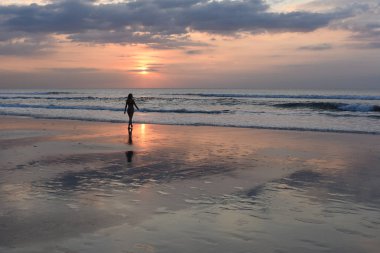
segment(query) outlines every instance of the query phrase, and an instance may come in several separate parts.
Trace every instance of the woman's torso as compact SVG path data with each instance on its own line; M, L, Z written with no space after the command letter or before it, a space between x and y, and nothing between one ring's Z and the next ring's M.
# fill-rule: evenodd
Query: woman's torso
M127 102L127 109L130 110L134 110L134 100L132 99L127 99L126 104Z

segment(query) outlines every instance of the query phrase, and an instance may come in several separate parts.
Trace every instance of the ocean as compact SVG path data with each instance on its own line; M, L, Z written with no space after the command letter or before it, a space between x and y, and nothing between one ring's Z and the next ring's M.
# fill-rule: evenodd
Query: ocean
M132 92L140 110L135 112L134 121L138 123L181 125L203 125L210 126L297 130L380 134L380 91L331 91L279 90L227 89L94 89L36 90L2 89L0 93L0 115L27 116L37 118L68 119L90 121L113 122L127 122L128 118L123 112L127 95Z

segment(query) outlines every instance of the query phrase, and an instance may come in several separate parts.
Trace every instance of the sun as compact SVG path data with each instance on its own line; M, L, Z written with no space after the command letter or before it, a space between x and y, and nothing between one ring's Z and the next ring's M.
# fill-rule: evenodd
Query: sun
M149 74L148 67L144 66L143 66L139 68L139 72L138 73L142 75L146 75Z

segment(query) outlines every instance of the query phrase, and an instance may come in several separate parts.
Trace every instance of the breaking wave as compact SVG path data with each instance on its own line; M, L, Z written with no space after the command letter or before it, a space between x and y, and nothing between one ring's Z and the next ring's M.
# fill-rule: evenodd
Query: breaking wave
M64 95L77 93L78 92L54 91L51 91L47 92L0 92L0 94L5 95Z
M22 100L38 99L55 100L122 100L126 98L124 97L119 97L115 98L105 97L84 96L64 97L55 97L37 96L0 96L0 99L7 100L21 99Z
M293 103L283 103L274 105L277 106L275 107L300 109L304 108L306 109L323 110L343 111L360 112L380 112L380 106L376 105L362 104L352 104L340 103L318 102L297 102Z

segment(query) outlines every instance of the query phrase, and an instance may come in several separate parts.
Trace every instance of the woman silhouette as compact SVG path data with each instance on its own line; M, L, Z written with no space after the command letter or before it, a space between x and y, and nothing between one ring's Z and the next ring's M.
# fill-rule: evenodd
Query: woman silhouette
M133 98L133 95L130 93L127 98L125 107L124 114L127 112L128 112L129 119L129 123L128 128L132 128L133 127L132 120L134 112L134 105L139 111L139 109L135 102Z

